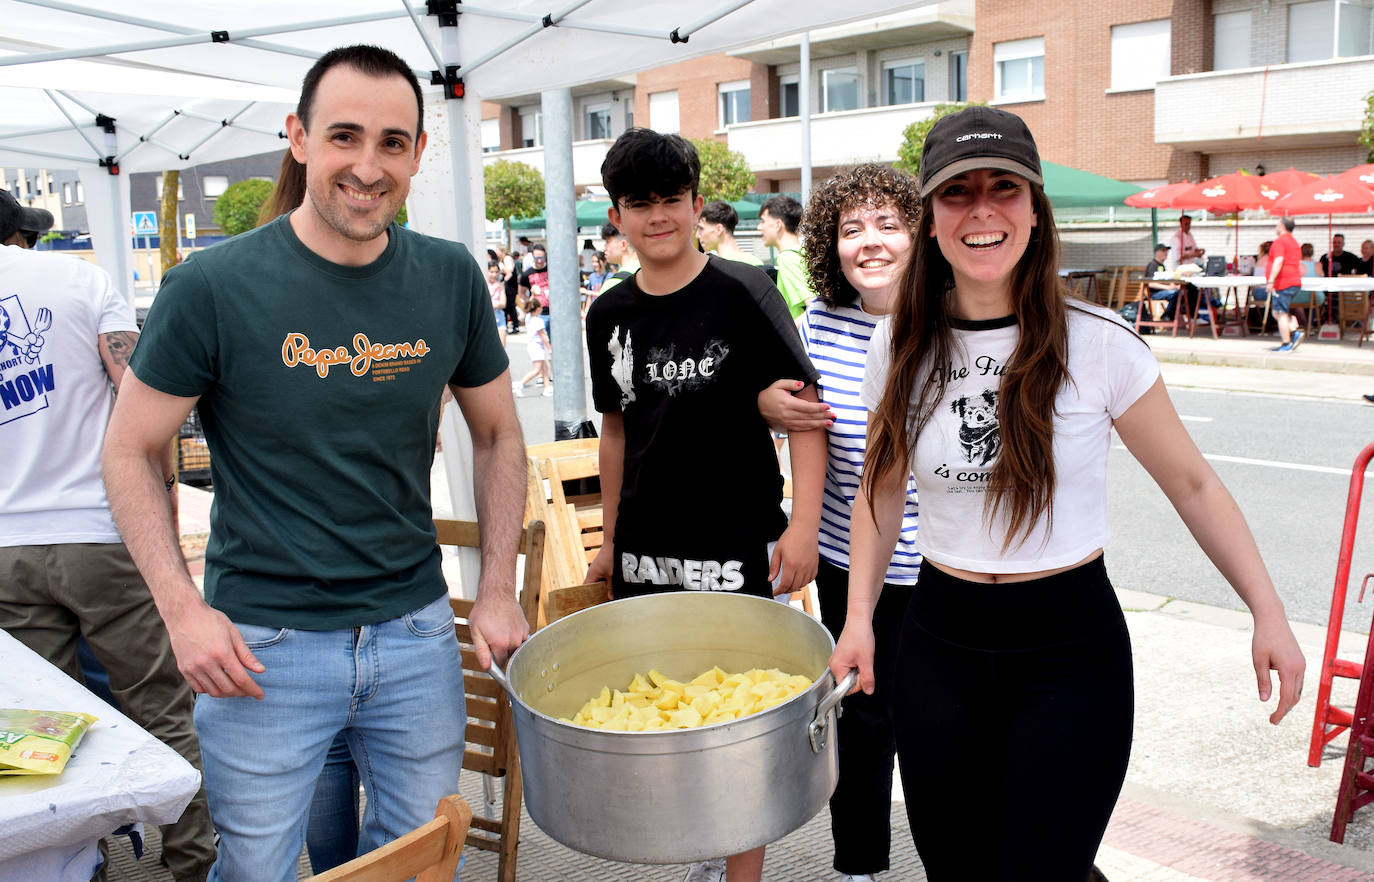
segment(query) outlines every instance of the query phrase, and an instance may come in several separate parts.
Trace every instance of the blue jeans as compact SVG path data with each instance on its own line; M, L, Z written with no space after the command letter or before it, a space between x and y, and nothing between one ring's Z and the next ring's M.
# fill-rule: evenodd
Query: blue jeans
M238 624L246 644L267 669L254 677L265 693L265 699L197 697L195 724L201 738L212 821L222 838L210 882L295 882L312 796L331 744L343 732L367 795L357 850L367 852L432 819L439 798L457 790L466 720L460 655L446 594L416 611L380 624L328 631L311 631Z
M357 854L359 816L359 778L346 737L341 731L330 746L322 773L317 780L310 808L306 839L306 845L313 873L318 874L353 859Z

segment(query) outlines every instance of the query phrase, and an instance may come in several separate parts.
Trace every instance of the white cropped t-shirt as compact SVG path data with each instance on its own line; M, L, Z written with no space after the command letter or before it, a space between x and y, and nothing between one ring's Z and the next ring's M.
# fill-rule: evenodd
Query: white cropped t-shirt
M996 405L1001 374L1016 345L1019 330L1013 319L962 323L953 330L953 362L936 367L949 377L946 392L919 437L909 460L921 502L921 525L916 535L916 548L928 559L952 567L981 573L1018 573L1051 569L1076 563L1109 540L1106 501L1106 465L1112 424L1153 385L1160 372L1157 361L1143 341L1111 311L1089 305L1071 304L1068 310L1068 379L1056 397L1053 448L1056 478L1051 529L1043 516L1023 539L1001 550L1008 523L1003 511L990 523L983 518L987 480L1002 448ZM891 356L891 321L883 320L874 331L860 397L870 411L876 410L886 382Z

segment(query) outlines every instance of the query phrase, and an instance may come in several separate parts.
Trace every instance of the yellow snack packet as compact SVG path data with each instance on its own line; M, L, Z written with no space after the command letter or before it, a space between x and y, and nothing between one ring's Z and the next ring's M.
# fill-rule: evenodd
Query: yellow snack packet
M0 775L58 774L62 771L79 742L97 718L89 714L19 709L0 709Z

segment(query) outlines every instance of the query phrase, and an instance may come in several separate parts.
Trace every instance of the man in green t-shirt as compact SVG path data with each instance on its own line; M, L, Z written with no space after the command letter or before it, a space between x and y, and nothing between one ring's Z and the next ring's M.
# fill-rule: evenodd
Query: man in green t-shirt
M776 285L787 303L793 320L799 320L805 311L806 303L816 297L809 287L799 238L797 232L804 212L800 203L789 196L777 195L764 202L761 208L758 228L764 245L779 251L776 261L777 278Z
M358 849L368 851L427 821L461 769L465 723L461 662L432 522L428 488L442 391L450 388L472 432L477 511L482 527L482 571L471 621L479 661L503 660L528 634L514 591L516 550L523 513L524 447L483 273L463 246L403 230L394 223L426 144L420 88L407 64L387 50L358 46L326 52L306 76L298 109L285 120L292 154L306 169L301 206L271 223L200 253L167 273L125 377L105 441L104 476L115 519L168 627L180 670L194 690L212 820L221 838L213 879L294 880L311 796L330 745L342 733L368 793ZM157 454L196 405L211 449L215 491L202 600L180 554Z

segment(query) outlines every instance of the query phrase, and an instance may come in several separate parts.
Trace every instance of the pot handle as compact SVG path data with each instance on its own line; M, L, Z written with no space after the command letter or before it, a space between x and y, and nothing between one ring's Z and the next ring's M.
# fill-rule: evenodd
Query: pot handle
M506 693L513 704L520 702L519 697L513 688L504 672L493 657L489 668L486 671L492 678Z
M814 717L808 725L808 734L813 753L819 754L825 749L829 726L829 714L833 710L837 719L842 711L840 702L854 686L858 676L858 669L852 669L833 690L828 693L819 703Z

